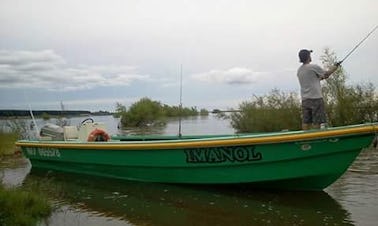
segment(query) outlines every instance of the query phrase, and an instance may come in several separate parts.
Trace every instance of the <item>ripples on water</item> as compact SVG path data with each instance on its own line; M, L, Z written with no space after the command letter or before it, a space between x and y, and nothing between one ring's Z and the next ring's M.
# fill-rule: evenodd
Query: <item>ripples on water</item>
M377 225L378 217L378 150L373 148L365 150L361 153L353 164L343 176L331 186L325 190L351 213L351 219L358 225Z

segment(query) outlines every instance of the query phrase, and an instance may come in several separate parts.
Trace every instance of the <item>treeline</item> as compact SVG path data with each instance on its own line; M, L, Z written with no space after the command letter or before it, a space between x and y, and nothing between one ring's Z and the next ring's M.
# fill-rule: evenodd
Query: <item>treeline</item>
M33 110L33 115L36 117L41 117L46 115L53 116L67 116L84 115L88 115L92 113L90 111L76 110L65 111L51 110ZM30 111L26 110L0 110L0 117L21 117L30 116Z
M126 106L119 103L116 103L115 117L119 117L122 119L120 121L123 127L142 127L157 124L164 124L167 117L184 117L200 115L208 115L209 112L205 109L201 109L200 111L195 107L187 108L189 107L171 106L158 102L145 97L134 103L127 109Z
M251 100L243 102L239 106L240 112L235 112L228 116L231 120L231 124L233 128L242 133L255 132L268 132L286 130L301 130L301 102L300 97L297 92L285 93L275 89L269 94L262 96L254 96ZM378 98L375 91L375 88L372 83L355 85L348 85L346 82L347 78L343 69L339 68L338 70L322 83L322 90L326 107L327 118L328 126L340 126L365 123L368 122L376 122L378 119ZM327 49L325 49L321 59L324 67L326 68L338 61L334 53Z

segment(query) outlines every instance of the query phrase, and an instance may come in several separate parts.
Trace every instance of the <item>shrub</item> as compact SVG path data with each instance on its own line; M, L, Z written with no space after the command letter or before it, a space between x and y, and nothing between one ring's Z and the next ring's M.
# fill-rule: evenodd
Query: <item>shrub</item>
M240 112L235 112L231 114L231 126L239 132L241 133L252 132L266 132L286 130L295 130L299 129L301 125L300 108L300 103L297 93L292 93L286 94L275 89L268 95L260 97L254 96L252 101L246 101L239 105Z
M0 126L0 157L4 155L10 155L15 153L15 142L19 139L25 139L30 137L30 135L26 121L27 120L21 119L16 119L18 118L14 119L8 119L3 121Z
M121 121L123 125L141 127L146 126L153 123L153 122L162 118L163 117L163 113L161 103L156 101L153 101L148 98L142 98L142 99L135 103L131 105L129 109L122 117Z
M369 122L377 121L377 114L378 101L375 92L375 88L372 83L357 85L346 85L347 78L343 69L344 68L339 68L335 73L330 76L322 86L322 90L326 106L326 110L328 119L328 124L332 126L339 126ZM321 58L323 64L326 68L334 64L337 60L335 53L326 48Z
M121 104L117 103L115 117L121 117L121 123L123 127L145 127L150 125L159 124L157 125L165 124L166 117L184 117L198 115L198 111L196 107L186 108L188 107L174 106L164 105L157 101L154 101L146 97L134 103L126 111L126 107Z

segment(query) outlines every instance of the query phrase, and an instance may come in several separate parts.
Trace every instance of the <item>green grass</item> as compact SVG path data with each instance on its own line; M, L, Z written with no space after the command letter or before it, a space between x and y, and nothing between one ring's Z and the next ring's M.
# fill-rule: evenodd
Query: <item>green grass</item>
M0 181L0 225L8 226L6 225L29 226L36 225L42 219L49 216L52 211L52 207L47 198L40 193L37 189L29 188L4 188ZM6 155L11 155L15 153L16 148L15 143L18 138L18 133L12 133L0 132L0 166L4 165L8 166L9 162L15 162L19 163L21 158L18 156L17 158L11 157L3 157Z
M26 191L20 188L13 188L7 189L0 185L0 225L11 225L28 226L35 225L42 219L49 216L52 212L52 208L50 204L46 198L36 192L30 191Z
M15 143L18 138L18 134L16 133L11 133L1 132L0 130L0 157L4 155L9 155L14 154L16 147L15 148Z

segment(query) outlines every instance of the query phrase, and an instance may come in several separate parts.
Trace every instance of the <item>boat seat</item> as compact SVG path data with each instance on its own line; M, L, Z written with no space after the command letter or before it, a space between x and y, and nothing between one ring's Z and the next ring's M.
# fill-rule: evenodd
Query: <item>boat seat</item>
M64 135L64 139L67 140L78 139L79 136L77 127L75 126L65 126L63 127Z

